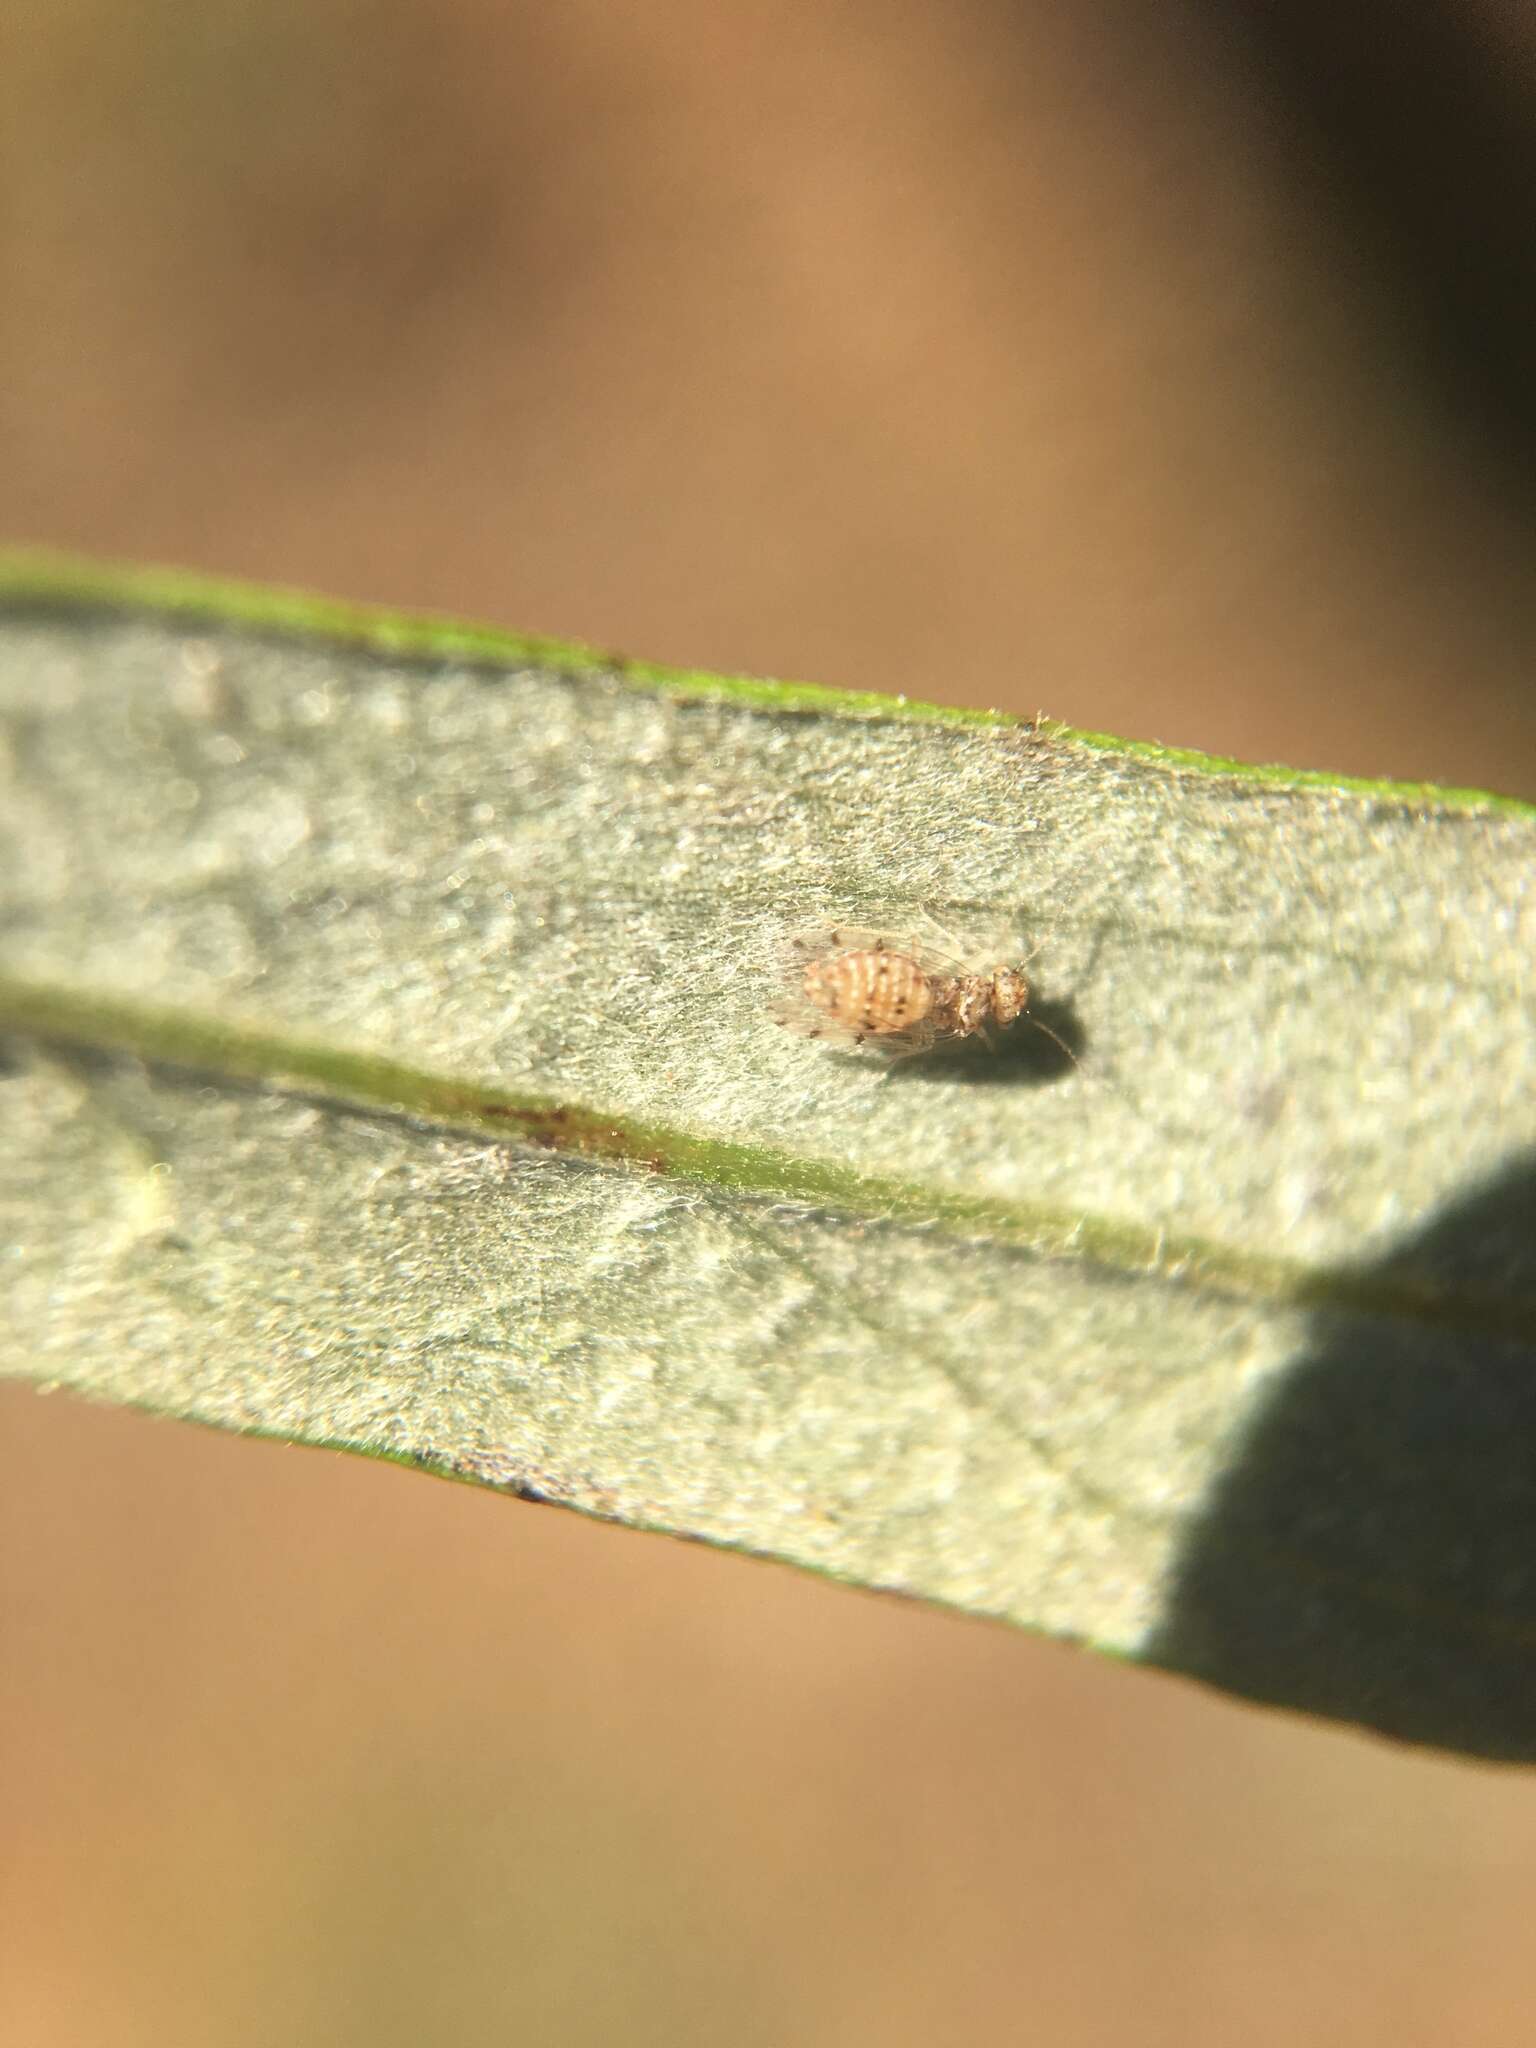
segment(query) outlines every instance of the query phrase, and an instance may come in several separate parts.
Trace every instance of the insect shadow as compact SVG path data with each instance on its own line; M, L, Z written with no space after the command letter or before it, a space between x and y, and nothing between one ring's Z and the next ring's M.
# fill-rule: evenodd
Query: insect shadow
M888 1079L894 1083L964 1082L968 1086L1043 1086L1064 1079L1075 1071L1087 1049L1088 1037L1073 999L1037 997L1032 991L1028 1009L1003 1031L992 1027L989 1044L979 1036L942 1041L914 1055L890 1059Z

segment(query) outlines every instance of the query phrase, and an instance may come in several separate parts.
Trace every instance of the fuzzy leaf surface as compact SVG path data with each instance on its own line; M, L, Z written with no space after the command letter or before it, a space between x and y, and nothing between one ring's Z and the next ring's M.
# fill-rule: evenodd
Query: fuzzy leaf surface
M7 1037L0 1232L6 1255L0 1370L209 1423L377 1454L643 1526L703 1538L1150 1659L1247 1694L1489 1756L1536 1757L1536 1024L1530 982L1536 816L1513 802L1256 771L995 719L665 672L558 646L187 582L14 562L0 577L0 1025ZM792 939L848 923L985 967L1030 956L1037 1030L896 1063L792 1035L774 1017Z

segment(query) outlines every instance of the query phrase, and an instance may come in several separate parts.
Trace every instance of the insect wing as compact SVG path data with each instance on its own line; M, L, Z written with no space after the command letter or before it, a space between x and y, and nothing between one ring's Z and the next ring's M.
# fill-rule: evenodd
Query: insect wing
M935 1035L921 1013L908 1026L895 1024L877 998L871 1020L869 963L877 956L888 960L898 988L947 974L947 964L932 964L911 939L899 939L886 930L841 924L791 934L785 947L785 993L774 1013L778 1022L805 1036L868 1049L894 1058L927 1048ZM842 1015L836 999L843 976L836 970L845 962L850 989L863 997L865 1007ZM817 973L824 963L831 971L823 976Z

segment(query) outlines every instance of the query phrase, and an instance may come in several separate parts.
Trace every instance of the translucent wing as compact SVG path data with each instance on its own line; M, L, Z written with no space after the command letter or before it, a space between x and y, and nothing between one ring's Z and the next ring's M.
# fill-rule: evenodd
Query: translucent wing
M892 956L926 976L948 976L950 965L919 949L916 940L898 937L888 930L846 924L814 926L787 935L784 947L784 991L773 1012L777 1022L803 1035L847 1046L860 1046L894 1059L925 1049L933 1042L934 1032L924 1019L915 1019L909 1027L871 1029L866 1022L838 1015L826 1002L810 993L808 971L821 962L834 962L843 957L876 954Z

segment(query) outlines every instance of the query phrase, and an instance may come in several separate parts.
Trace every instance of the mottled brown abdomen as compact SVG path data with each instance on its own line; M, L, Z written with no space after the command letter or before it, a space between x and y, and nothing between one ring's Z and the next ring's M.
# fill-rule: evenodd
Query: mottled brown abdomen
M859 1036L876 1036L910 1032L930 1015L935 999L934 980L913 958L898 952L874 948L842 952L811 962L804 971L804 987L807 998L838 1029Z

